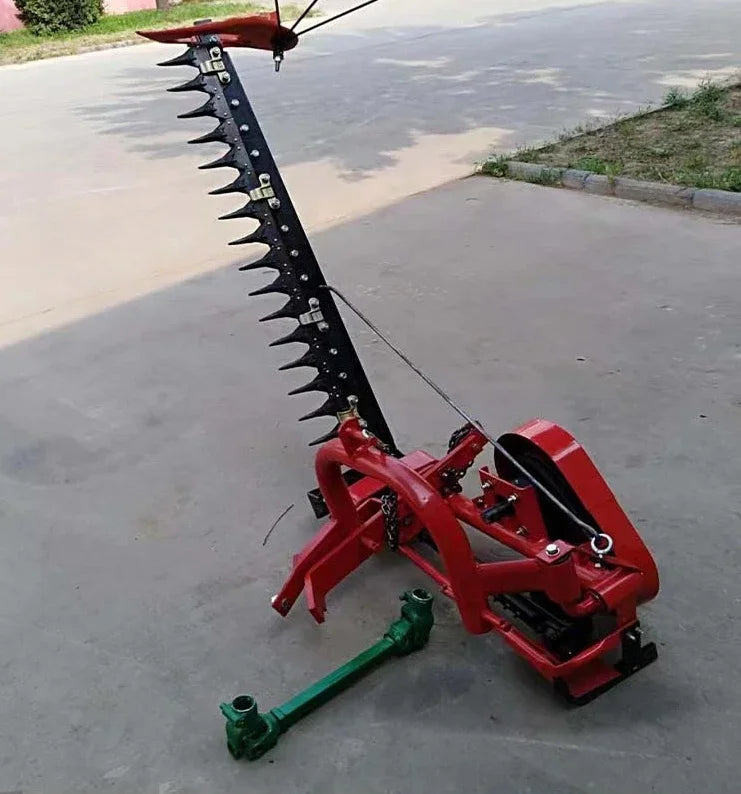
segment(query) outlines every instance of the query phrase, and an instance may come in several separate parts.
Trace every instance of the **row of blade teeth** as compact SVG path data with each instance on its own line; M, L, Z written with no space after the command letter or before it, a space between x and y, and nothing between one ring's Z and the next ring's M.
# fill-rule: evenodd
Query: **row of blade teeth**
M221 195L235 193L248 193L252 186L249 171L250 163L241 147L233 145L241 141L235 131L235 124L226 105L203 75L199 73L194 78L167 90L175 93L196 91L208 94L208 99L199 108L177 115L182 119L212 117L218 121L216 128L205 134L190 140L189 144L222 143L229 145L227 152L216 159L198 167L203 170L230 167L240 172L231 183L210 191L210 195ZM268 267L278 271L277 277L268 285L251 291L249 295L285 294L289 300L280 308L261 318L260 322L290 318L297 321L306 308L298 296L298 286L295 276L285 266L285 257L281 256L278 248L271 245L270 224L249 199L241 208L220 216L220 220L250 218L258 221L258 226L246 236L232 241L228 245L259 243L271 246L263 256L240 267L240 272ZM306 326L298 325L290 333L272 342L270 346L302 343L310 346L300 357L278 368L283 371L305 367L315 367L319 372L309 383L291 390L289 396L313 392L324 392L329 396L322 405L299 418L299 422L321 417L335 417L345 406L341 404L337 390L321 371L322 359L312 347L314 332ZM193 47L183 53L158 65L163 66L191 66L199 69L199 60ZM327 433L311 442L310 446L321 444L337 436L339 423Z

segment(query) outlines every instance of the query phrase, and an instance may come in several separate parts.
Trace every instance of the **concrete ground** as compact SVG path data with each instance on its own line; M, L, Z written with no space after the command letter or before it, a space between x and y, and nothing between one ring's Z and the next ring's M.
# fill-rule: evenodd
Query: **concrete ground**
M316 529L303 495L314 483L308 441L318 429L294 422L314 400L280 397L302 377L274 372L284 356L266 345L279 331L255 323L271 300L243 298L247 287L261 282L227 268L229 231L212 220L234 202L203 195L218 182L193 168L212 153L183 146L201 127L173 118L193 100L162 93L180 76L152 66L170 51L154 45L0 69L0 650L0 791L183 794L266 792L523 792L736 792L739 765L733 756L741 703L732 671L738 653L739 465L738 227L703 217L513 184L469 179L393 204L464 173L487 151L537 140L589 116L633 109L675 85L728 74L738 66L741 7L732 0L562 0L475 0L465 5L433 0L380 3L305 41L274 80L269 61L241 54L240 68L327 273L429 370L498 431L539 413L564 423L585 442L655 550L664 576L662 595L644 613L646 631L661 643L661 662L582 711L568 711L493 637L466 637L449 602L437 603L437 629L425 654L393 664L287 735L271 757L253 765L235 763L226 754L217 702L247 689L270 707L373 641L397 612L396 593L425 581L392 555L377 559L337 589L326 625L317 628L300 607L285 621L267 607L295 552ZM362 329L350 323L401 444L438 450L457 421ZM264 532L290 503L295 506L263 547Z
M635 110L640 104L660 100L670 85L693 85L705 75L726 76L741 65L741 5L735 0L471 0L456 3L448 0L385 0L307 36L275 77L269 57L247 53L238 55L240 70L304 219L316 231L470 172L474 161L488 153L539 140L591 117ZM223 174L197 172L196 165L214 158L208 147L187 147L184 142L209 128L209 121L177 121L176 113L194 107L197 97L165 94L164 89L190 76L190 70L158 69L154 63L179 51L164 45L150 45L0 69L0 283L0 345L9 343L192 276L220 268L227 255L222 247L227 233L214 219L234 203L228 198L205 200L206 191L222 183ZM328 0L327 9L349 6L342 0Z
M662 573L662 593L642 614L646 634L660 643L660 661L582 710L566 710L543 683L493 636L467 637L448 601L437 603L437 625L428 649L378 672L288 734L270 756L253 764L234 762L225 751L218 701L248 690L269 707L374 640L397 612L396 593L425 579L392 554L371 561L332 595L327 623L318 628L299 604L287 620L277 617L267 602L287 572L289 558L317 530L303 495L312 485L312 452L304 444L318 430L293 420L312 399L282 397L302 376L275 372L285 353L266 344L283 329L256 323L272 299L243 297L262 277L222 268L9 347L0 352L0 791L147 794L454 792L723 792L738 792L741 698L734 667L739 652L741 444L740 227L706 217L520 184L476 178L453 183L314 236L329 279L352 295L408 353L498 432L538 414L563 423L587 446L655 552ZM439 449L458 420L373 338L349 324L402 445ZM264 546L262 537L288 504L296 504Z

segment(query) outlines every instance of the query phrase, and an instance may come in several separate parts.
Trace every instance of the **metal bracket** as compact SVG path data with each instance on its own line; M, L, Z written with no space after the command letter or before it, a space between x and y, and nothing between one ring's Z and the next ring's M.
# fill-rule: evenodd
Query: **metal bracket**
M338 421L341 423L349 419L354 418L361 419L357 408L359 401L357 395L348 395L347 402L348 400L348 410L340 411L337 414Z
M209 51L210 58L200 63L200 69L202 73L207 75L216 74L221 82L226 84L231 81L231 77L222 58L222 50L218 47L212 47Z
M266 199L275 199L275 194L271 184L271 180L269 174L263 173L259 175L260 186L249 191L250 200L254 201ZM271 202L271 208L273 205Z
M316 324L319 331L324 331L328 330L329 326L324 319L318 299L314 298L309 298L309 311L299 315L298 320L301 325L305 325Z

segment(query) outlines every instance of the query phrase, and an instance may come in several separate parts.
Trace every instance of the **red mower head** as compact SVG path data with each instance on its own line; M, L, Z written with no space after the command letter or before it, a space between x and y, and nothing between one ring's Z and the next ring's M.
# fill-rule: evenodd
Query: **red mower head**
M212 34L218 36L223 47L238 47L283 52L294 48L298 42L298 36L291 30L280 24L275 12L249 16L235 17L176 28L148 31L137 31L138 35L163 43L172 43L195 44L199 35Z

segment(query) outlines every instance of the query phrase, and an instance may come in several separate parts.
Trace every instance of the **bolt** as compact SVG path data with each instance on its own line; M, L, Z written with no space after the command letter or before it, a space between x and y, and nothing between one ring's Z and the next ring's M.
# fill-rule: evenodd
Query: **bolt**
M299 277L302 282L306 282L309 280L309 276L307 274L303 274Z
M281 207L280 200L277 198L273 197L268 200L268 204L271 209L277 209Z
M319 306L319 302L317 298L313 297L308 299L308 303L311 308L318 308Z
M329 324L325 321L321 321L317 323L317 327L319 331L325 332L330 329L329 328Z
M293 249L289 252L291 257L298 257L299 253L298 251L299 250Z
M239 130L244 133L248 132L250 128L249 127L247 124L242 124L239 126Z
M517 535L522 537L527 536L528 533L526 528L523 526L521 526L517 528L516 533Z
M339 378L344 380L345 379L348 377L346 372L340 372L338 375Z
M240 103L238 99L235 98L230 101L230 105L233 107L238 107Z
M359 401L358 397L355 395L350 395L349 394L347 399L350 406L354 407L358 405Z
M219 74L219 78L221 82L227 84L231 82L231 75L227 72L220 72Z
M487 481L484 481L481 486L482 490L487 490L491 488L492 486L491 482Z
M332 355L337 355L338 353L338 349L333 347L329 349L329 353Z
M285 224L280 227L282 232L287 232L289 231L289 227Z
M254 158L259 157L260 153L259 150L255 149L254 149L250 151L250 156Z
M559 552L559 548L557 544L553 543L550 543L546 546L545 551L548 556L556 556Z

